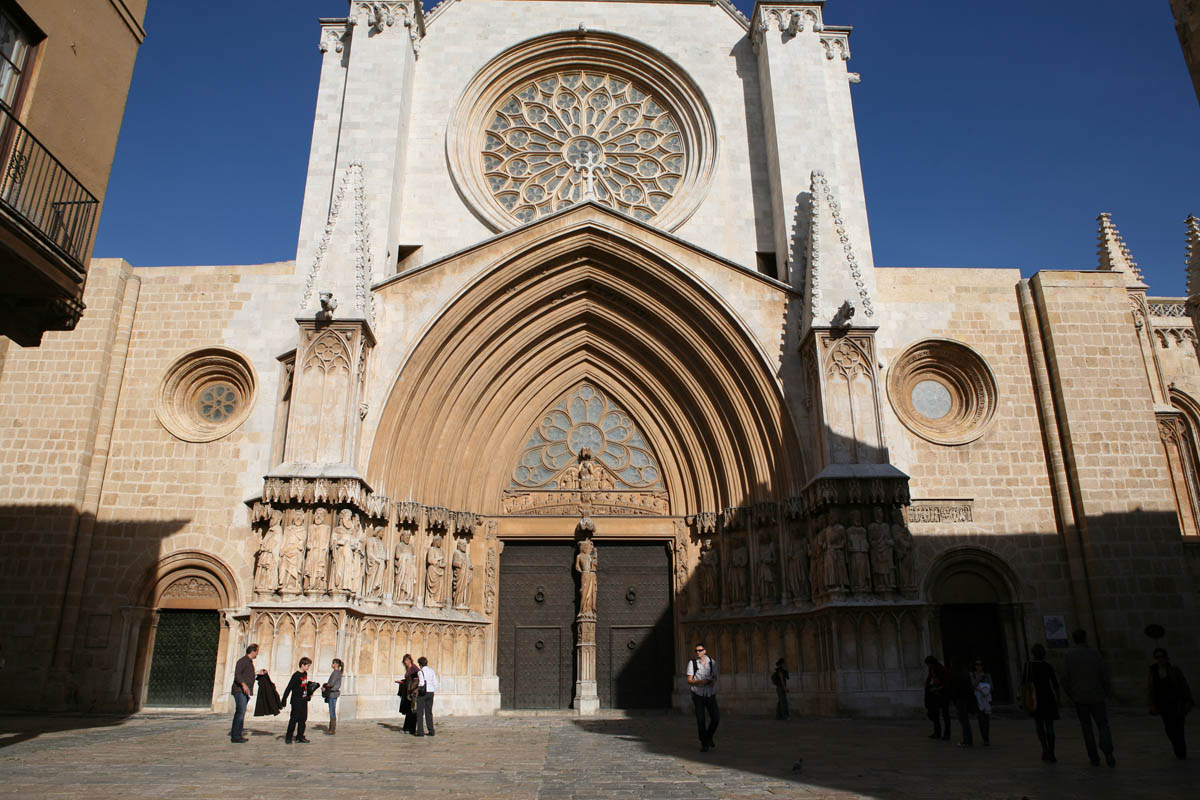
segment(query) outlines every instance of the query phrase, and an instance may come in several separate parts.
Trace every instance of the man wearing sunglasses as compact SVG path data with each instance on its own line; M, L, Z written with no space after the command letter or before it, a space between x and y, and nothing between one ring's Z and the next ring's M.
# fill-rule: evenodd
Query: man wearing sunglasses
M695 656L688 661L687 677L695 712L702 753L715 748L713 737L719 723L720 718L716 694L718 671L715 660L709 657L703 644L698 643L695 647ZM706 726L706 714L708 719Z

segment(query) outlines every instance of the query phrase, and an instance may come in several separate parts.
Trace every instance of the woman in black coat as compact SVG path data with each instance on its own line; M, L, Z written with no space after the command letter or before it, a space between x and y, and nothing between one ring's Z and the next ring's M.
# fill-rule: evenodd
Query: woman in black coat
M1181 760L1186 759L1186 745L1184 729L1184 718L1195 705L1188 684L1181 671L1169 662L1167 651L1162 648L1156 648L1153 654L1155 663L1151 665L1147 691L1151 715L1156 714L1162 717L1165 730L1172 744L1176 757Z
M1037 707L1032 711L1037 735L1042 747L1042 760L1052 763L1056 762L1054 721L1059 719L1059 700L1060 688L1053 666L1046 661L1046 648L1040 644L1036 644L1031 648L1032 660L1026 664L1023 680L1025 684L1033 687Z

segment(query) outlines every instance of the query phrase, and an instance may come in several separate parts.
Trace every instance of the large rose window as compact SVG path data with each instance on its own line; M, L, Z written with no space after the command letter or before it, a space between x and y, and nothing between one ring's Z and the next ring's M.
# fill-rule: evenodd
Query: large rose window
M481 220L497 231L532 222L591 198L603 205L665 230L675 230L693 214L707 192L716 161L718 137L707 103L685 71L661 53L634 40L611 33L569 30L529 39L496 55L468 81L446 127L447 165L462 197Z
M676 116L645 88L611 74L581 71L549 74L533 79L501 99L492 111L481 155L482 165L491 193L504 209L520 222L529 222L591 196L603 204L649 222L669 203L684 174L684 143Z

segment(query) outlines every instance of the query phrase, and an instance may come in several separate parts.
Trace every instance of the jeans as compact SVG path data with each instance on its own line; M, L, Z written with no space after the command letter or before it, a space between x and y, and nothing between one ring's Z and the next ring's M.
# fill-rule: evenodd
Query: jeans
M417 708L416 735L424 735L424 727L428 727L428 735L434 735L433 712L432 713L435 693L429 692L424 695L418 695L417 700Z
M1038 738L1042 746L1043 756L1049 756L1053 757L1055 754L1055 732L1053 719L1043 719L1035 717L1035 727Z
M957 714L962 730L962 744L967 745L973 745L973 741L972 728L969 716L970 712L976 704L974 698L955 700Z
M330 723L336 722L336 708L338 697L337 695L331 695L328 699Z
M232 693L235 703L235 710L230 735L231 739L239 739L244 737L244 720L249 697L239 690Z
M782 687L776 686L777 696L777 703L776 720L786 720L790 718L789 708L788 703L786 690Z
M716 696L703 696L693 693L691 695L694 707L700 744L711 744L720 720L719 710ZM708 722L707 728L704 721L707 712Z
M1093 762L1100 761L1092 725L1093 719L1099 731L1099 749L1104 753L1106 757L1111 758L1114 750L1106 709L1106 705L1104 701L1096 703L1076 703L1076 708L1089 758Z
M1186 746L1184 726L1185 717L1180 714L1172 714L1162 713L1162 719L1166 733L1172 744L1176 757L1180 759L1186 759Z

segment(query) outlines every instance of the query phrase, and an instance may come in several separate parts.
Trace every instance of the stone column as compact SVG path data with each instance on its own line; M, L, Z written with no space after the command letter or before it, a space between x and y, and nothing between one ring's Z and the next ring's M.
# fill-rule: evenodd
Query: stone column
M597 559L592 540L586 538L580 541L575 566L581 577L579 608L576 620L576 640L578 669L574 700L576 711L582 715L595 714L599 708L596 677L596 599L598 590Z
M1189 216L1186 221L1187 231L1187 266L1186 270L1187 284L1187 295L1186 308L1196 334L1194 343L1200 356L1200 219L1194 216Z

